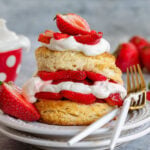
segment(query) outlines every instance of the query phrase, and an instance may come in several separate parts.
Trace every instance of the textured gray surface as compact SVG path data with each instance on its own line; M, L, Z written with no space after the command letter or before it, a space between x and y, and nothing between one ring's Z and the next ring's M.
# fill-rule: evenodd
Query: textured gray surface
M46 29L51 29L57 31L55 23L52 19L56 13L60 12L64 13L69 12L73 12L78 14L82 16L87 19L92 29L104 32L104 37L110 42L112 47L111 51L113 51L119 42L123 42L128 40L128 38L135 34L139 34L148 38L150 37L150 32L149 28L150 24L150 20L149 16L150 12L149 5L150 7L150 0L125 0L127 1L119 0L57 0L42 0L30 0L26 1L16 0L0 0L0 17L5 18L7 21L9 28L20 34L23 34L29 37L32 43L31 51L28 53L24 52L23 59L22 67L21 71L17 80L17 84L21 85L33 74L36 69L36 66L34 56L34 50L38 45L37 38L38 34ZM28 145L24 144L11 140L4 136L0 135L0 150L31 150L32 148ZM150 138L150 134L140 139L127 144L120 149L124 150L150 150L150 144L149 140ZM145 75L147 81L150 80L150 75Z

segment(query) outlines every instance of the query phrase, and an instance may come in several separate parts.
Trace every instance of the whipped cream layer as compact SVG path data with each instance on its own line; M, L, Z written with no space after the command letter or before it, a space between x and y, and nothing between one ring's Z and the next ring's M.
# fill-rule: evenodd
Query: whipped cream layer
M28 50L30 49L30 42L28 38L24 36L20 35L19 37L15 32L13 32L9 30L8 29L6 26L6 21L4 19L0 19L0 52L10 51L15 49L22 48Z
M101 38L99 42L97 44L93 45L84 44L77 42L73 36L69 36L68 38L64 38L64 39L57 40L53 38L51 39L49 44L42 43L43 45L52 50L63 51L69 50L72 51L78 51L83 53L88 56L95 56L101 54L105 52L109 52L110 50L110 45L107 40L106 40L103 38Z
M27 81L23 86L23 93L24 97L26 97L28 101L32 103L36 102L35 94L38 92L51 92L58 93L63 90L67 90L81 93L85 94L89 94L91 93L96 96L96 97L101 99L106 98L111 94L114 93L120 93L120 94L123 99L126 95L126 90L122 85L110 82L108 80L106 81L98 81L93 84L95 85L86 85L82 83L71 82L71 81L62 82L56 85L55 84L51 84L52 82L52 80L48 81L44 81L42 80L38 77L33 77Z

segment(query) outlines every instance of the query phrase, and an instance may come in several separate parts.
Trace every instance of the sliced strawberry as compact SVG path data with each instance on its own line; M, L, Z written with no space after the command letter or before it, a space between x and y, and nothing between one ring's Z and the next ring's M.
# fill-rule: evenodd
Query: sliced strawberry
M86 21L86 20L81 17L77 15L72 13L67 13L69 14L57 14L55 18L53 19L56 19L56 23L59 30L63 33L69 34L70 35L85 34L89 33L90 32L90 28L87 22Z
M97 97L95 102L98 103L105 103L107 102L103 99L99 99Z
M50 37L53 37L54 31L50 30L45 30L44 34L45 32L45 36L46 35Z
M62 98L61 94L57 93L47 92L39 92L35 94L35 97L39 99L43 99L54 100L60 100Z
M93 81L103 81L107 80L107 77L104 76L98 73L87 71L86 70L87 78L88 78Z
M55 32L57 33L53 33L55 34L53 35L56 40L65 39L63 38L68 38L70 35L62 33Z
M40 116L35 107L24 98L16 88L12 88L14 87L6 83L3 83L0 87L0 110L1 108L3 112L14 117L27 121L34 121L39 120Z
M118 105L118 106L122 106L123 102L123 101L119 93L114 93L116 94L110 94L108 98L105 99L105 100L109 105L113 106Z
M150 101L150 91L147 91L146 96L147 94L147 100Z
M74 102L85 104L90 104L94 103L96 99L94 95L92 94L84 94L70 91L66 90L62 90L64 91L61 91L61 93L63 96L64 97Z
M48 44L50 43L50 40L52 38L42 33L39 35L38 41Z
M52 72L40 71L38 72L38 76L43 80L57 80L64 79L79 80L84 80L86 77L86 73L83 71L73 71L69 70L67 71L62 71Z
M97 33L92 33L84 35L80 35L74 36L74 37L77 42L89 45L94 45L98 43L102 37L103 33L101 32Z

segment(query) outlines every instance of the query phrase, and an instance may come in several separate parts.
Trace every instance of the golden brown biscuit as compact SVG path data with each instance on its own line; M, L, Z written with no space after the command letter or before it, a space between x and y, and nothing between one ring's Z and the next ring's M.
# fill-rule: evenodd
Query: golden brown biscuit
M72 51L53 51L49 49L46 47L42 46L37 49L35 53L36 57L37 64L38 68L38 71L48 71L67 70L71 70L92 71L98 73L100 73L105 76L117 82L122 83L123 83L122 78L121 79L122 74L120 70L115 64L115 57L112 55L108 53L104 53L96 56L87 56L80 52Z
M65 100L64 101L60 100L38 100L35 104L35 105L41 116L41 117L40 121L48 124L65 125L86 125L90 124L99 118L103 116L115 108L111 106L106 103L95 103L90 105L86 105L73 102Z

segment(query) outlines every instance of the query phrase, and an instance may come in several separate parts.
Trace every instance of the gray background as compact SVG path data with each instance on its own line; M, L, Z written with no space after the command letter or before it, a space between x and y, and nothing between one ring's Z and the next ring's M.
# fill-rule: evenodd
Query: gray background
M22 85L36 70L36 65L34 55L34 50L40 45L37 41L38 34L46 29L57 31L56 25L53 19L57 12L64 13L71 12L79 14L87 20L92 29L104 32L104 37L110 42L111 46L111 52L115 50L116 46L121 42L126 42L132 35L136 34L141 35L149 39L150 39L150 0L94 0L23 0L0 0L0 18L6 19L8 27L19 34L23 34L29 37L32 45L30 53L24 52L23 55L23 61L21 71L16 81L18 85ZM0 136L0 150L28 150L32 149L30 146L19 143L2 136ZM140 139L132 142L131 142L124 146L122 146L122 150L150 150L150 134ZM149 74L145 75L147 82L150 80Z

